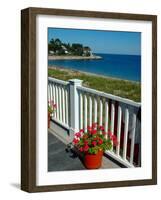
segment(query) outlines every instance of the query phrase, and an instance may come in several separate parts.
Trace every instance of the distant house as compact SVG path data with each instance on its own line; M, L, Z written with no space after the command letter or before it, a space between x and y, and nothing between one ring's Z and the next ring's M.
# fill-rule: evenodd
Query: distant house
M50 50L49 53L50 55L54 55L56 53L54 51Z
M64 51L65 54L68 54L69 53L67 49L64 45L61 45L61 47Z
M83 48L83 56L91 56L92 55L92 51L91 51L90 47L86 46L84 47Z
M49 55L69 55L78 56L82 56L86 57L91 56L93 55L90 47L86 46L81 45L83 44L77 43L71 43L73 44L67 43L62 43L60 39L58 38L54 39L55 38L51 39L51 40L48 45L48 51Z
M59 54L59 50L56 50L55 54L57 54L55 55Z

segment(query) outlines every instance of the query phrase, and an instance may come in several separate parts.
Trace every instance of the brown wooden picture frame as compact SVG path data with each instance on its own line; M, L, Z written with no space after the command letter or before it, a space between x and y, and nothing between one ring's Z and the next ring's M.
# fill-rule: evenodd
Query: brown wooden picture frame
M117 187L130 186L149 185L153 185L157 184L157 16L153 15L131 14L120 13L102 12L67 10L58 9L38 8L28 8L21 11L21 189L28 192L34 192L57 191L66 190L89 189L100 188ZM152 98L152 137L152 179L140 180L134 180L111 182L87 183L58 185L40 186L36 186L36 97L36 38L36 15L51 15L66 16L94 18L109 18L114 19L133 20L137 20L148 21L152 22Z

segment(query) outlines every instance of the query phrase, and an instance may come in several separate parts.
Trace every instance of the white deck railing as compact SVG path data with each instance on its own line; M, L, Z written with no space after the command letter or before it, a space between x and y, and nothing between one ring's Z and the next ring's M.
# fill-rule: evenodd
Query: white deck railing
M77 79L72 79L67 82L53 78L48 78L48 99L53 100L57 107L56 111L53 116L53 120L70 130L69 131L72 137L75 132L76 132L83 128L85 130L87 130L87 126L91 126L92 124L96 122L100 125L104 125L105 129L105 132L111 131L111 133L116 135L118 140L118 147L113 147L112 151L105 152L114 159L128 167L132 167L136 166L136 161L138 166L140 165L140 141L141 136L140 117L138 117L138 112L139 114L141 108L141 104L130 100L109 94L92 89L88 88L82 86L82 81ZM135 151L137 146L137 152Z
M56 106L56 110L53 114L53 119L65 126L67 128L69 128L69 91L68 82L63 81L61 80L50 78L48 78L48 99L49 103L53 101Z

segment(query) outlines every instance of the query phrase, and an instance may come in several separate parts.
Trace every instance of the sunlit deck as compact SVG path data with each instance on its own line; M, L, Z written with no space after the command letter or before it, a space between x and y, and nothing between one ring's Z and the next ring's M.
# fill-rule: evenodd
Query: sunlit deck
M50 123L49 146L48 167L49 171L66 170L74 170L85 169L78 157L71 155L71 152L66 152L66 145L72 141L74 137L74 133L82 129L86 132L88 127L92 126L92 123L96 123L100 126L103 125L106 135L109 131L117 137L118 143L117 147L113 147L111 151L105 151L102 168L117 168L121 166L125 166L131 168L141 166L141 104L128 99L106 93L82 86L82 80L74 79L70 79L69 81L65 81L49 77L48 80L48 97L49 107L52 101L56 105L56 109L52 114ZM55 135L56 137L52 136L51 134Z
M77 155L77 154L71 151L67 151L67 145L60 140L56 135L53 130L49 130L48 133L48 171L59 171L78 170L84 170L86 169ZM119 168L122 167L117 164L119 163L114 162L108 158L104 156L103 155L103 160L101 169L108 169L115 168Z

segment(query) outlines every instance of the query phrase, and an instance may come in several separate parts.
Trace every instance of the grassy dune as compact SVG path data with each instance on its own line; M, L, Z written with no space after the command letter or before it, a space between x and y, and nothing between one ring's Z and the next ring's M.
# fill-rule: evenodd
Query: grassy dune
M125 80L110 78L108 77L98 76L91 74L78 71L61 68L54 66L56 67L52 67L48 68L48 76L63 80L67 81L74 78L83 80L83 86L89 87L94 89L122 97L130 99L134 101L139 102L141 101L141 84L137 82L134 82Z

